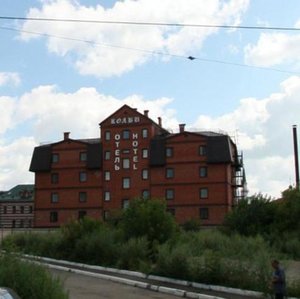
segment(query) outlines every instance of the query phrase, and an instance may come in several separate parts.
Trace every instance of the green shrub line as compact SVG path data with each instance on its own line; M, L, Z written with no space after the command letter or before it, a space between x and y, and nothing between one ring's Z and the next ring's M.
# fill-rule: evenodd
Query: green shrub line
M166 212L166 205L158 200L142 200L138 199L132 202L127 210L122 213L116 212L116 217L105 223L88 218L77 221L73 220L56 231L48 233L16 233L7 237L3 240L2 247L7 250L95 265L112 267L203 283L219 285L269 293L270 278L272 270L269 262L275 258L284 262L299 258L300 248L297 231L299 226L295 226L295 221L290 220L286 225L276 223L276 235L271 233L270 228L273 224L268 219L270 227L264 232L262 226L268 224L263 220L252 216L258 214L262 217L269 213L269 209L274 212L273 203L271 208L265 206L271 203L263 198L257 198L253 201L243 202L237 209L242 210L243 219L234 211L228 216L222 229L203 230L198 222L190 221L182 228L178 227L170 214ZM300 297L300 282L299 277L288 281L288 296ZM238 225L247 225L253 220L249 231ZM280 213L286 213L286 207L280 206ZM288 230L283 232L278 228L281 226ZM294 209L297 203L289 204ZM288 228L290 223L294 224Z
M72 242L69 235L64 234L66 228L58 231L44 234L38 233L16 233L4 239L3 248L34 255L44 256L95 265L106 266L181 279L202 283L212 284L257 291L268 293L270 274L270 261L274 258L285 256L274 251L261 236L245 237L237 234L229 236L217 230L205 230L197 232L186 232L182 231L161 244L157 243L153 244L154 250L150 245L146 237L140 237L125 239L123 234L118 229L99 223L99 227L95 230L89 230L85 232L78 230L78 236L72 234ZM300 297L299 281L295 281L289 285L289 296ZM81 226L86 221L95 221L90 219L86 219L80 222L74 222L69 226Z
M15 290L22 299L38 299L42 298L53 299L68 299L69 297L68 293L64 291L61 281L55 278L43 267L29 262L23 261L11 254L2 252L0 256L0 285Z

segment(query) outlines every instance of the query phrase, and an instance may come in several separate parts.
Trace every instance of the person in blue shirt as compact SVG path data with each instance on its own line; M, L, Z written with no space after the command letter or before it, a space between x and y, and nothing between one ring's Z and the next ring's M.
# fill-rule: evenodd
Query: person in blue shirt
M281 268L278 260L273 260L271 264L272 264L273 269L272 278L271 282L273 290L275 297L275 299L282 299L285 297L286 291L286 290L285 271Z

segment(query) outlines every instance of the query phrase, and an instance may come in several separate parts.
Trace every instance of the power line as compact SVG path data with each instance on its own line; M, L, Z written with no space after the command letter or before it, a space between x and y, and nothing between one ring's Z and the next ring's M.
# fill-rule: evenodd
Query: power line
M64 22L87 23L111 24L118 25L125 25L148 26L162 26L183 27L187 27L210 28L236 29L259 30L269 30L292 31L300 31L300 28L288 27L282 27L276 26L278 27L264 26L252 26L230 25L206 24L200 24L178 23L174 23L152 22L148 22L126 21L120 21L98 20L77 19L45 18L22 17L8 16L0 16L0 20L12 20L31 21L35 21L58 22Z
M73 41L77 42L81 42L98 46L102 46L122 49L139 52L142 52L149 55L157 55L173 57L187 59L191 61L197 60L203 62L215 63L227 65L231 65L241 67L253 68L265 70L291 74L295 74L299 75L300 73L291 71L272 68L256 66L249 65L247 64L237 63L219 60L213 59L208 59L194 56L190 55L189 56L181 55L174 54L165 52L155 51L122 46L96 42L92 41L68 37L55 35L51 34L36 32L9 27L0 26L0 29L5 30L21 32L29 34L37 35L41 36L61 39Z

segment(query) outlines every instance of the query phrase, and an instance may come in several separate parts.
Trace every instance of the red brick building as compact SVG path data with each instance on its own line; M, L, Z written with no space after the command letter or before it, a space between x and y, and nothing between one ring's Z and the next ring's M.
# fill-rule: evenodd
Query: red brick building
M183 124L179 126L179 133L173 134L162 128L160 117L157 123L150 119L147 110L142 114L126 105L124 105L100 124L101 130L101 139L72 140L68 133L64 133L64 139L59 142L41 146L35 148L29 170L35 172L35 227L56 227L72 218L77 219L86 215L99 219L107 219L112 211L123 209L129 204L130 200L137 197L152 198L159 198L167 201L167 207L179 223L183 223L192 218L200 219L203 225L220 225L225 215L231 208L237 198L244 195L245 175L242 162L242 157L238 153L236 146L228 135L210 132L186 132Z

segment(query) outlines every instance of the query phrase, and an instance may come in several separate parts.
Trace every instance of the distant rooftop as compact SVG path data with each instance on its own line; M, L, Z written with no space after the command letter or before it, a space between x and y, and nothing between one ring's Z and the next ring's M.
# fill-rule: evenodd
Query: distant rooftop
M34 185L32 184L22 184L14 187L8 191L1 191L0 194L0 201L33 201L34 193Z

